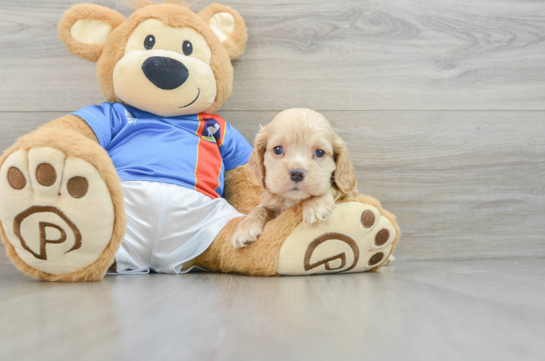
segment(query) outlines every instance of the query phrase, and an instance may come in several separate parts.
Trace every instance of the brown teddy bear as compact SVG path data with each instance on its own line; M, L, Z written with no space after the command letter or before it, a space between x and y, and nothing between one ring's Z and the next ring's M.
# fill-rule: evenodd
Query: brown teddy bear
M246 165L252 148L240 134L220 117L213 115L228 98L232 90L233 72L231 61L243 53L247 38L245 22L237 12L226 6L213 3L197 14L183 5L140 2L141 7L126 19L116 11L97 5L79 4L66 11L59 25L59 35L70 52L84 59L96 62L100 88L108 102L87 107L53 121L20 138L0 159L0 232L9 257L19 270L35 278L53 281L100 281L109 268L120 273L146 273L151 271L178 274L199 267L214 271L263 276L350 272L376 270L386 263L398 242L400 233L394 216L382 209L378 200L363 196L342 200L327 221L309 225L303 222L301 205L292 206L267 224L257 242L235 250L230 241L239 222L259 203L263 189Z

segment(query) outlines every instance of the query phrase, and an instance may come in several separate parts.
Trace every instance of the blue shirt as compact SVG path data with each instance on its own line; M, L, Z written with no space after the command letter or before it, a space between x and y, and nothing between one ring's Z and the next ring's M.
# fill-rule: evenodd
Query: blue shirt
M212 198L217 198L223 194L224 184L224 172L247 163L252 149L250 145L235 128L228 124L219 116L205 113L172 117L162 117L119 103L111 103L105 102L98 106L92 105L73 113L86 121L95 133L100 144L109 154L120 178L125 181L153 181L175 184L196 190Z

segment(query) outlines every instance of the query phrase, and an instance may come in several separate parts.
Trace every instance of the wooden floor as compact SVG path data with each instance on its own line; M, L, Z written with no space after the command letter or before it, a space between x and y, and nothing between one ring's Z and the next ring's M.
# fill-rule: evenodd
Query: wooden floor
M219 113L251 142L260 125L269 122L277 112L292 107L309 107L323 113L347 142L359 181L359 191L379 198L386 208L397 215L402 232L395 263L376 274L267 279L211 274L110 277L97 284L52 284L36 282L18 273L3 254L0 258L0 360L173 360L367 360L545 360L545 1L527 0L220 0L241 12L248 26L249 40L246 52L236 62L233 94ZM93 63L82 61L69 54L57 36L56 25L64 10L83 0L0 0L0 149L5 149L18 137L59 116L105 100L100 93ZM86 0L119 10L126 16L133 11L120 0ZM191 7L197 12L212 1L201 0Z
M257 360L482 360L542 360L545 353L545 259L522 260L501 260L446 262L395 262L378 273L329 276L258 278L221 274L122 276L108 276L103 282L90 284L52 284L30 280L10 266L0 266L0 360Z

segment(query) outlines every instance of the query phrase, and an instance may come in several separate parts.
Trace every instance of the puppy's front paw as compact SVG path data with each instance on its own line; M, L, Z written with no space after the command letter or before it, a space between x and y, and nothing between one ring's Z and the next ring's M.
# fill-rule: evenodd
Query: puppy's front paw
M263 233L263 229L260 223L253 220L249 218L245 218L238 226L232 238L232 244L235 249L244 247L248 245L257 240L257 238Z
M310 202L303 205L303 221L308 224L311 224L328 219L332 212L335 205L335 203L323 202Z

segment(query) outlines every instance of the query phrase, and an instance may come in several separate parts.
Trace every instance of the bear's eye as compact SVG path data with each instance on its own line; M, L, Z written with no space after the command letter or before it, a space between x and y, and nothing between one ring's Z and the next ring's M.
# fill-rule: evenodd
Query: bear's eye
M152 35L148 35L145 40L144 42L144 46L146 50L148 50L152 49L155 44L155 37Z
M186 40L186 41L183 42L182 48L184 55L188 56L192 54L193 50L193 47L191 42Z
M277 155L282 155L283 153L283 148L282 146L278 146L273 148L273 152Z
M315 152L315 156L319 158L321 158L325 155L325 151L321 149L317 149Z

